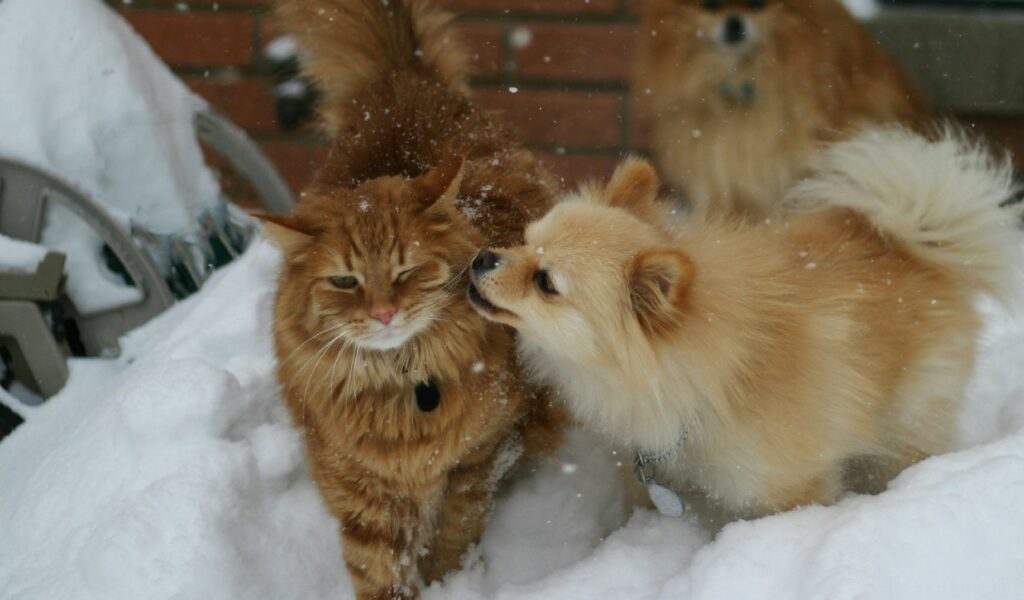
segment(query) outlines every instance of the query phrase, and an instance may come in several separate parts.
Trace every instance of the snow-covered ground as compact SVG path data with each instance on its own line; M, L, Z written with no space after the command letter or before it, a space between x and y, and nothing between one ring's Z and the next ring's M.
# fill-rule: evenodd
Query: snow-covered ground
M15 405L28 421L0 444L0 599L302 599L351 598L334 526L305 470L300 440L281 407L274 380L270 328L273 287L280 257L270 245L260 241L239 261L214 276L201 292L125 338L123 356L115 360L75 360L67 388L38 409ZM646 510L630 513L618 488L620 458L579 432L556 458L540 465L502 494L483 540L466 569L424 592L425 598L738 599L1020 599L1024 591L1024 316L986 303L985 349L963 413L961 451L932 458L906 471L879 497L850 496L833 507L811 507L764 519L731 524L712 542L690 517L671 519Z
M0 600L279 599L351 598L335 528L305 470L300 437L289 423L278 397L270 337L272 295L280 256L261 241L236 263L213 276L201 292L125 338L120 359L72 360L69 385L45 404L31 409L0 391L0 400L24 415L27 422L0 444ZM985 349L962 412L960 450L910 468L879 497L850 496L833 507L811 507L765 519L729 524L714 541L689 517L673 519L627 507L618 483L629 462L586 433L574 432L565 448L507 489L496 506L484 538L462 571L425 591L426 599L538 598L623 599L1020 599L1024 591L1024 314L986 303ZM57 173L108 204L121 223L133 219L163 233L193 226L195 213L217 193L188 126L193 100L123 23L97 0L0 0L0 119L0 150ZM38 251L0 238L0 248L11 268L25 269L38 260ZM72 256L89 258L89 249L76 248ZM848 0L864 9L874 0Z

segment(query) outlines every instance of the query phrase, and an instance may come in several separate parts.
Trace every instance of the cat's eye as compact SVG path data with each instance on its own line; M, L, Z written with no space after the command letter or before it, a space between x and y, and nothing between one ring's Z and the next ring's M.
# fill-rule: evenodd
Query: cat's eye
M714 11L718 10L721 6L721 0L702 0L701 5L703 9L707 10Z
M394 281L396 283L404 283L414 271L416 267L411 267L405 269L401 271L395 276Z
M330 278L330 283L335 287L342 290L351 290L355 288L360 284L356 277L350 275L348 276L338 276Z
M546 295L558 295L558 291L554 286L548 271L543 269L535 271L534 279L539 290Z
M748 0L747 5L750 10L762 10L765 6L765 0Z

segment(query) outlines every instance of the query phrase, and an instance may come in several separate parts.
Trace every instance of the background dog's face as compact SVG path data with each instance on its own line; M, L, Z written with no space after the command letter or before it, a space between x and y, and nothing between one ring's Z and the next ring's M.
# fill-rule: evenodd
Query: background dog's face
M530 225L525 232L526 244L519 247L481 251L471 267L470 301L484 317L516 327L526 338L541 345L546 351L588 364L615 356L618 348L627 347L629 337L665 335L678 323L693 270L687 257L671 247L663 223L664 216L654 203L658 183L651 167L643 161L629 161L619 168L606 189L586 188L557 205L543 219Z
M639 98L657 103L667 103L683 99L711 101L721 96L723 91L761 77L778 75L785 71L798 72L807 65L808 55L828 42L827 36L843 36L842 30L850 20L837 0L650 0L640 31L640 55L637 84Z

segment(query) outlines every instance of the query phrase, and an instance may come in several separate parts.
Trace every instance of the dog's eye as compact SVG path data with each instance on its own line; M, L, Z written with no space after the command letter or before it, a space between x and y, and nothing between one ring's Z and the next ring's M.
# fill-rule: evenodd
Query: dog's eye
M330 283L335 287L342 290L351 290L355 288L359 285L358 279L353 276L338 276L330 278Z
M548 295L556 295L559 293L555 288L552 282L548 271L543 269L535 272L534 279L541 292Z
M765 0L748 0L747 5L749 9L754 10L760 10L764 8L765 4Z
M701 5L706 10L714 11L718 10L721 6L721 0L702 0Z

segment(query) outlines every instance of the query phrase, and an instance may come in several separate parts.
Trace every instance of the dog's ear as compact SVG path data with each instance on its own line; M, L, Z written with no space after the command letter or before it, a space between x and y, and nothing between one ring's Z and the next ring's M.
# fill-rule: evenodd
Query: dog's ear
M646 251L636 256L629 265L627 274L629 285L632 308L644 329L652 333L669 331L673 325L678 323L678 316L686 301L695 273L693 263L686 254L674 249Z
M627 158L615 171L604 191L603 198L608 205L626 210L643 219L649 218L655 211L654 201L657 196L659 185L658 178L653 168L647 161L637 158Z
M455 201L459 193L464 171L464 156L451 156L440 161L434 168L413 180L412 184L422 203L424 209L438 204Z
M292 254L308 245L312 239L311 235L306 231L295 217L260 214L254 213L250 216L264 223L262 233L273 242L287 254Z

